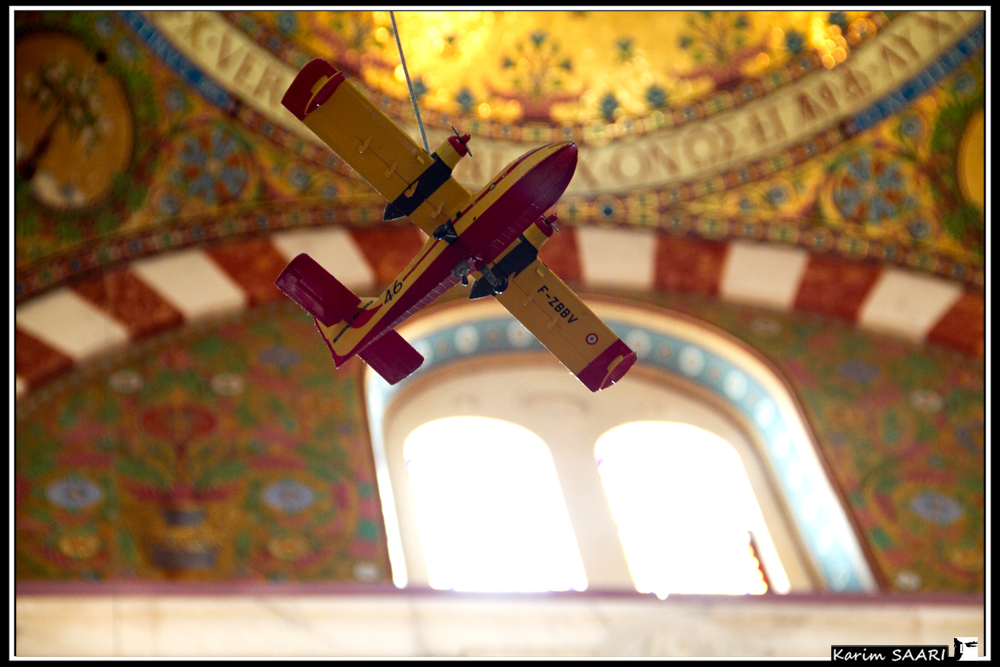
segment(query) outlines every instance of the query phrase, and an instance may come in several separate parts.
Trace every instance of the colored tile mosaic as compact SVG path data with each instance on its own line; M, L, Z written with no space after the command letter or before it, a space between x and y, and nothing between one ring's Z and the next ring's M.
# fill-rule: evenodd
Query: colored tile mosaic
M905 83L892 93L884 97L846 121L843 125L846 136L850 137L872 127L892 115L898 112L918 97L928 92L944 77L978 51L983 45L985 38L985 24L980 24L961 40L918 75Z
M15 17L14 105L16 118L14 189L16 266L44 259L56 251L80 246L89 235L109 235L120 230L143 205L148 195L148 182L158 160L157 129L161 119L151 79L142 72L153 64L105 12L19 12ZM49 267L56 280L63 269Z
M740 237L749 221L762 226L764 237L797 245L813 252L831 252L847 258L882 261L960 281L976 292L984 288L983 246L984 230L982 206L964 190L955 175L982 173L982 167L959 149L975 129L974 121L983 105L983 61L981 52L940 80L934 89L913 101L906 111L846 140L836 128L778 155L740 168L736 173L744 182L710 193L702 182L671 184L658 192L659 209L655 216L664 228L679 231L695 223L680 223L681 218L728 220L731 236ZM589 224L596 220L577 217L573 224ZM722 176L731 183L731 172Z
M339 205L332 207L309 206L299 210L277 210L264 213L248 211L222 219L207 214L204 218L173 225L169 233L156 229L142 231L129 238L115 241L114 245L88 249L66 257L56 258L54 266L32 267L17 272L15 282L15 303L21 303L63 283L81 277L94 270L109 269L124 261L131 261L170 250L176 250L249 235L306 227L318 227L335 223L349 227L372 225L367 210L353 206ZM69 265L75 263L77 270L70 270ZM372 206L382 206L380 201Z
M183 315L128 269L104 272L100 277L74 285L74 291L94 305L105 311L127 327L130 336L134 341L181 325L183 321Z
M242 207L257 210L285 206L293 198L313 198L312 210L323 209L318 201L371 196L366 185L348 180L335 186L322 175L313 176L306 164L266 145L252 146L242 129L212 103L192 91L198 88L195 73L154 34L140 27L137 34L123 23L139 16L90 12L44 12L18 14L18 61L24 69L54 47L50 44L38 54L34 44L38 39L55 40L69 59L84 58L83 49L106 61L107 81L100 80L102 94L122 82L127 113L116 115L112 128L120 121L133 130L134 140L126 138L122 143L133 146L133 165L111 178L111 191L99 203L79 209L75 198L90 196L64 183L61 189L45 190L50 169L59 169L37 146L32 156L19 149L25 178L17 177L15 209L16 265L15 295L19 302L61 282L142 255L245 231L224 223ZM30 140L34 131L28 122L19 122L18 146ZM104 164L94 154L87 163L101 180ZM337 213L328 206L314 222L328 223ZM114 100L106 95L87 103L106 108ZM17 75L27 84L36 80L28 70ZM37 155L42 156L33 179L28 174ZM129 35L149 37L136 48ZM17 105L32 103L29 95ZM114 48L114 44L129 44L128 48Z
M213 104L228 114L235 111L240 102L209 77L196 68L175 49L147 22L140 12L132 11L123 11L118 13L123 21L147 46L159 60L165 63L186 83Z
M56 285L139 256L238 235L333 222L368 228L376 223L377 197L328 151L305 142L246 107L212 96L205 78L157 33L139 12L40 12L23 16L18 32L65 24L89 48L125 71L126 102L132 110L137 146L155 146L126 178L120 173L100 215L66 210L56 213L32 187L16 188L16 260L15 297L18 303ZM865 173L862 152L877 153L887 141L900 153L912 143L930 175L950 173L958 158L955 150L981 87L980 60L966 63L977 38L975 31L932 67L937 88L922 95L911 86L901 93L919 113L902 112L845 142L842 129L833 128L774 157L693 182L668 185L658 192L659 207L634 206L628 197L605 214L606 207L568 197L555 208L567 223L658 226L675 231L707 229L711 238L764 238L824 252L882 260L959 280L977 290L983 286L980 214L947 182L926 184L917 171L916 203L938 210L933 217L915 215L913 206L881 204L863 209L857 202L867 188L914 175L911 168L873 162ZM578 141L591 131L606 137L630 127L661 128L675 108L667 105L646 119L664 118L663 123L632 122L565 127L557 131L536 121L513 124L476 119L483 131L518 140L537 135L539 141L563 139L567 128ZM295 28L230 12L260 41L287 34ZM915 196L896 186L883 188L881 200L906 202ZM703 99L714 109L729 93L716 92ZM952 142L945 150L930 150L941 135ZM932 190L944 196L944 205L925 201ZM768 77L780 81L792 75L782 70ZM853 170L835 164L857 157ZM455 116L436 110L442 123ZM68 187L60 200L78 196ZM948 155L948 165L930 161ZM731 94L750 92L737 86ZM255 142L257 134L272 142ZM697 100L684 105L695 110Z
M130 352L83 368L19 403L15 428L18 446L15 458L16 532L15 575L18 581L247 581L292 582L354 581L362 571L366 581L389 581L389 564L359 383L358 364L333 374L327 349L316 344L315 325L292 304L281 303L203 326L186 328L132 347Z
M518 141L560 141L570 133L578 143L606 141L609 136L635 137L667 127L674 127L743 105L823 67L820 53L813 50L791 52L788 47L745 50L755 55L771 53L767 58L781 64L766 67L764 74L750 74L737 68L734 75L721 65L717 70L707 64L694 68L694 73L683 75L678 80L710 75L713 83L705 93L687 96L686 107L671 107L665 116L661 110L671 99L661 87L651 87L645 95L652 108L640 113L627 113L615 122L593 126L593 120L559 121L552 117L551 107L560 103L578 105L582 95L562 92L571 86L562 79L577 76L572 57L549 56L559 66L541 65L531 71L536 83L550 77L559 83L550 89L541 87L529 96L491 86L480 101L501 108L505 101L516 100L521 106L519 117L502 120L483 118L471 132ZM221 15L261 46L296 68L317 57L332 59L340 69L352 74L386 113L394 117L410 117L410 103L405 94L393 96L376 92L385 88L384 76L370 73L394 68L397 58L386 12L270 12L224 11ZM848 19L825 19L838 29L830 34L840 40L847 52L866 43L891 22L884 12L855 12L849 40L842 39L840 30L848 28ZM534 30L524 42L529 47L502 60L501 71L521 67L549 43L558 51L557 41L548 39L547 31ZM689 13L690 34L682 38L674 63L688 58L686 51L697 51L697 43L714 20L711 12ZM781 16L766 18L760 12L743 12L742 25L715 44L715 49L745 59L739 34L755 21L781 21ZM446 130L455 122L454 114L438 109L437 98L425 100L422 116L426 126ZM621 38L615 47L622 50L618 66L633 62L631 51L635 38ZM455 44L462 40L461 30L449 36L439 63L456 56ZM484 27L470 23L466 33L480 34ZM545 117L546 124L536 126L538 115ZM450 21L468 21L457 13ZM561 78L550 74L559 70ZM418 90L424 83L418 78ZM647 20L657 21L655 14Z
M280 302L223 321L169 332L62 377L18 401L16 429L16 571L18 579L93 580L349 580L360 564L373 562L386 581L388 572L357 377L349 370L330 374L328 352L316 343L314 327L294 305ZM625 297L677 311L713 325L756 348L784 375L802 405L826 463L883 585L901 590L982 591L983 583L984 370L981 362L930 347L922 348L857 330L808 313L779 313L676 292L667 294L629 294ZM660 357L690 377L708 369L705 360L675 340ZM487 345L531 346L533 338L508 331L478 337ZM750 397L746 387L720 372L705 379L727 395ZM423 352L430 361L458 350L453 341L429 341ZM752 418L772 426L754 403ZM659 350L635 339L636 349ZM958 304L974 318L976 307ZM842 575L831 565L830 582ZM340 470L333 482L323 474ZM31 345L18 341L19 354Z
M869 333L808 313L779 313L712 300L696 294L673 293L641 298L710 323L756 348L787 378L801 403L817 439L821 455L865 542L885 587L907 590L896 583L901 572L917 572L921 591L977 592L984 587L984 470L985 370L981 361L941 349L925 348Z

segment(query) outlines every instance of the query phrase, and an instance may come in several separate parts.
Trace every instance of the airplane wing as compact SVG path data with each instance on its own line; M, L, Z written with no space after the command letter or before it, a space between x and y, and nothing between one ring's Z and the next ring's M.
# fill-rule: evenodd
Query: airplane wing
M592 391L604 390L620 379L635 362L636 354L557 276L537 257L532 262L510 279L506 290L493 296L516 318L553 354Z
M399 215L405 215L429 236L437 226L448 220L467 203L472 195L451 176L451 168L434 155L430 155L358 90L344 75L321 58L307 64L298 74L281 102L386 199Z

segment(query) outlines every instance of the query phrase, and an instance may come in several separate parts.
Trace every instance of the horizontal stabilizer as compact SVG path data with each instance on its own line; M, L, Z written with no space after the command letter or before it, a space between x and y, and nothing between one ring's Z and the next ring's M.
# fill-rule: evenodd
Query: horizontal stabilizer
M361 300L352 292L307 254L303 253L295 257L286 267L275 281L275 285L290 298L326 326L332 326L341 320L346 320L357 312Z
M389 331L357 353L365 362L392 386L419 368L425 358L393 329Z

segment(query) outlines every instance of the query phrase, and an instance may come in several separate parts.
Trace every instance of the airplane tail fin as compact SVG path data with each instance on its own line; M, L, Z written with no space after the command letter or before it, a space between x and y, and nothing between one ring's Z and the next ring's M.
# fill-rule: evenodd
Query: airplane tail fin
M356 312L361 301L354 293L342 284L306 253L302 253L295 257L286 267L275 281L275 285L290 298L324 325L328 327L345 320Z
M281 273L275 283L280 290L324 325L330 327L355 315L362 300L346 287L307 254L303 253L294 258ZM423 363L423 357L394 330L390 330L360 350L357 354L390 384L395 384L417 369ZM348 357L338 357L331 347L331 351L338 366Z
M392 386L415 371L423 363L424 357L395 331L390 330L372 343L362 349L358 354L365 362Z

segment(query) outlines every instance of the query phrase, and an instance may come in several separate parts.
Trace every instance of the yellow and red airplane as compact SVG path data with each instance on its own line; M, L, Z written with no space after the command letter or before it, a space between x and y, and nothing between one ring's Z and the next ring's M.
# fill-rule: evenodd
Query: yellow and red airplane
M316 58L301 69L281 103L389 201L383 217L386 221L406 216L429 236L421 250L385 291L371 298L359 298L304 252L288 263L274 284L313 316L338 368L356 354L392 385L419 368L424 358L393 329L408 317L459 282L467 285L470 273L475 280L469 298L495 297L593 392L606 388L622 378L635 361L637 355L536 256L553 232L555 217L542 215L561 197L575 171L578 151L574 142L557 142L530 151L505 167L489 184L473 195L452 177L452 170L468 152L469 135L450 136L429 155L326 60Z

